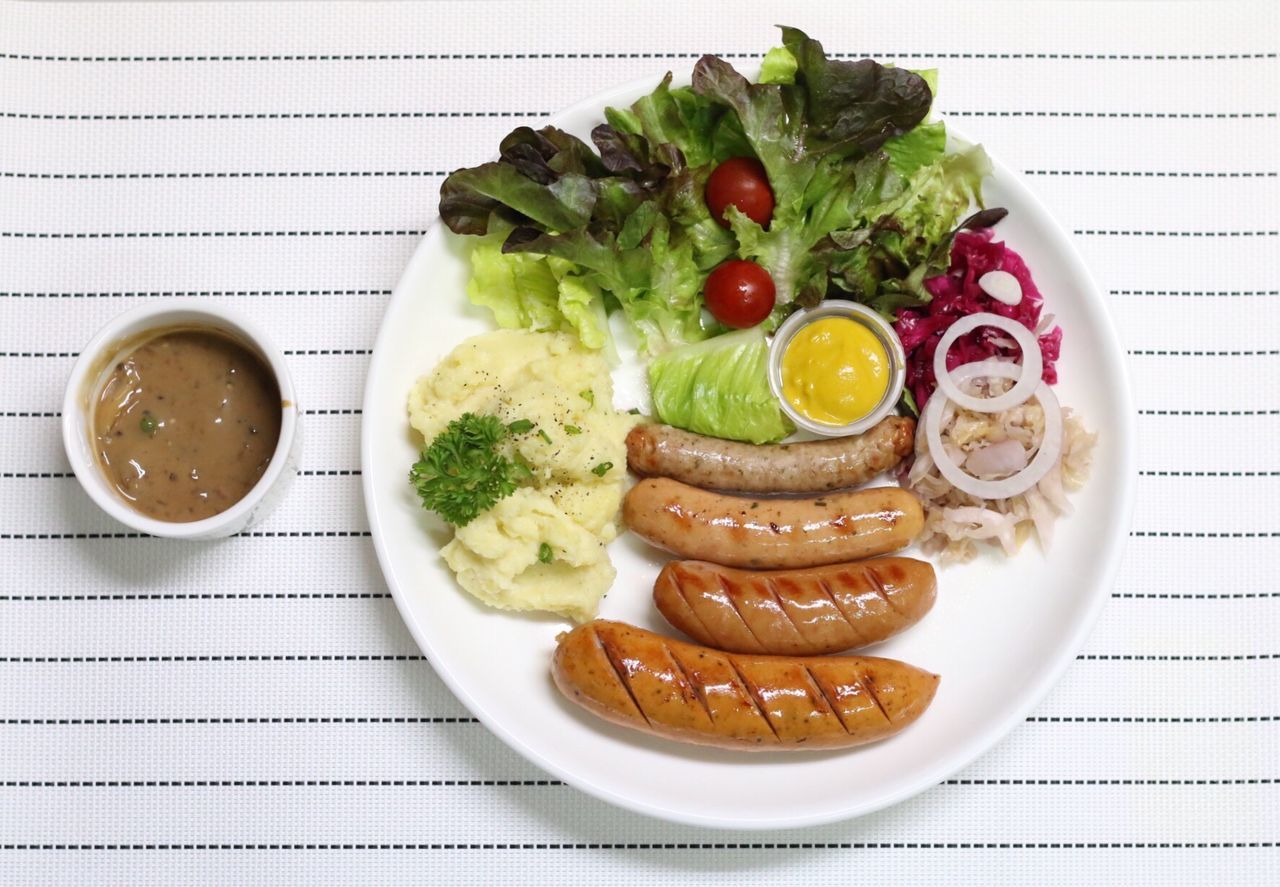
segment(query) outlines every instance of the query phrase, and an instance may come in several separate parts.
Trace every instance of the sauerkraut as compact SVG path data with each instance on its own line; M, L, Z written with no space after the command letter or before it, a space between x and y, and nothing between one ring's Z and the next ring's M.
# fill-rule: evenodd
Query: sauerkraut
M927 518L920 542L927 553L939 555L943 563L970 561L979 551L979 542L997 546L1010 556L1034 533L1043 549L1051 544L1055 519L1073 510L1066 493L1081 488L1087 479L1097 435L1086 430L1083 421L1069 409L1062 408L1062 453L1057 463L1035 486L1020 495L991 501L965 493L943 478L929 452L925 434L917 432L913 462L902 469L901 482L921 498ZM968 473L983 480L997 480L1014 474L1028 463L1044 440L1045 412L1035 399L1003 412L984 413L961 409L949 401L941 413L941 434L947 454ZM979 379L966 384L965 391L980 396L995 396L1009 389L1013 383L1003 379Z

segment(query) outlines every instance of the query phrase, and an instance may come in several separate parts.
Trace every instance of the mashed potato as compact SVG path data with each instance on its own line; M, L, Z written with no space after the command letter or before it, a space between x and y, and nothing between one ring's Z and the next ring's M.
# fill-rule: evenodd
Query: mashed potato
M625 436L635 419L612 408L612 385L607 365L598 353L585 349L570 334L501 330L466 339L411 390L408 406L410 423L428 443L463 413L497 415L505 424L527 419L535 425L530 432L515 435L505 446L530 466L534 480L454 532L455 536L440 552L464 589L487 604L504 609L552 611L581 622L592 618L616 574L605 547L617 534L619 509L626 479ZM540 562L539 552L544 542L552 549L551 563Z

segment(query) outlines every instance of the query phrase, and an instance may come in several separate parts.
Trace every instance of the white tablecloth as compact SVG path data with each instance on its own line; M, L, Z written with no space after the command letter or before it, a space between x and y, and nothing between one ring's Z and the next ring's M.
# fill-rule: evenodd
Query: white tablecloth
M0 807L0 876L12 882L107 882L747 883L1175 883L1280 883L1280 541L1280 118L1280 19L1273 4L1049 3L704 4L574 2L557 3L0 5ZM359 492L359 401L370 345L391 289L434 211L441 173L488 156L505 132L617 82L690 64L704 51L750 60L775 42L774 21L799 24L836 51L943 69L938 106L1028 179L1084 250L1124 336L1140 415L1140 491L1125 566L1089 646L1032 718L965 772L909 802L860 820L800 831L731 834L668 825L612 808L549 779L475 724L423 661L403 626L375 563ZM254 535L206 545L123 538L69 477L56 414L73 355L105 321L128 307L182 294L232 306L265 326L288 352L305 408L305 464L286 502Z

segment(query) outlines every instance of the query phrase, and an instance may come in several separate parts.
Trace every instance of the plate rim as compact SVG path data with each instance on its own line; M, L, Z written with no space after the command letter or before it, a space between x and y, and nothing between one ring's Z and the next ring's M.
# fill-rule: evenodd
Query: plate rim
M378 499L373 486L372 460L375 434L372 404L383 391L374 385L377 361L395 330L389 320L398 302L411 297L410 284L433 239L447 236L437 214L403 269L383 311L369 363L363 394L360 439L363 498L378 564L401 619L428 662L458 701L488 730L531 763L584 793L623 809L673 823L717 829L754 831L803 828L851 820L896 805L937 785L994 748L1044 700L1084 646L1102 612L1124 556L1132 524L1136 482L1136 426L1132 382L1113 313L1083 256L1062 226L1021 174L1005 165L984 145L992 164L991 179L1013 182L1046 223L1051 251L1064 257L1088 285L1076 298L1094 302L1107 321L1101 333L1107 355L1118 358L1113 397L1117 399L1123 426L1107 431L1116 446L1121 488L1116 492L1117 536L1109 540L1107 558L1086 608L1071 631L1060 637L1055 658L1019 702L959 751L942 758L893 791L864 802L811 815L732 820L674 809L634 799L580 777L539 754L464 690L451 669L433 651L396 576L381 525ZM566 118L586 111L600 112L623 96L648 93L664 74L654 74L626 81L570 104L541 121L539 125L558 125ZM968 141L944 114L933 118L945 122L949 136ZM755 66L743 66L738 70L751 78ZM689 79L676 76L677 85Z

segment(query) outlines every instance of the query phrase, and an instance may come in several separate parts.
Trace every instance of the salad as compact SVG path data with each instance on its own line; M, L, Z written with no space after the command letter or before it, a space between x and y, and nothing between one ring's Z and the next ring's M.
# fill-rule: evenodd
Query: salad
M1012 554L1032 532L1047 546L1055 517L1070 511L1065 491L1083 483L1094 438L1052 395L1062 338L1024 261L993 233L1007 211L983 205L982 181L992 170L983 148L958 141L932 113L938 73L828 57L819 42L795 28L781 27L781 44L765 54L754 82L719 57L703 56L694 66L689 85L676 85L671 73L628 107L609 107L586 141L555 127L517 127L500 142L497 160L452 172L441 186L440 216L451 231L471 239L469 301L490 311L498 327L568 336L614 365L632 353L647 365L653 417L665 425L713 438L767 446L789 438L799 426L822 435L849 433L866 404L918 418L912 451L898 469L898 478L926 507L923 543L946 560L971 558L984 539ZM795 314L826 317L777 369L784 336L794 338ZM877 384L851 414L843 388L854 376ZM849 318L862 323L860 338L847 335ZM841 355L861 348L857 362Z
M500 143L498 160L452 173L442 185L439 214L451 231L481 238L472 249L469 299L491 310L499 326L573 331L585 345L616 357L607 316L620 313L643 355L658 356L710 339L695 357L703 375L719 372L729 406L698 430L744 439L780 439L792 430L778 411L760 406L769 399L763 364L750 374L737 371L764 343L724 335L739 327L772 331L793 311L832 297L854 299L886 312L930 301L924 280L947 269L950 239L974 200L981 204L981 181L990 164L978 145L947 154L945 124L929 120L937 73L829 59L819 43L795 28L782 28L783 44L766 54L755 84L718 57L706 56L695 65L690 86L674 87L670 75L628 108L609 108L589 144L555 127L515 129ZM673 409L688 374L659 372L651 378L660 419L692 422ZM743 427L767 429L747 436Z

